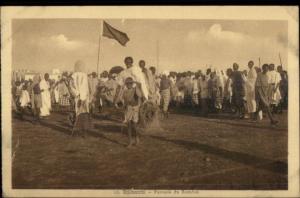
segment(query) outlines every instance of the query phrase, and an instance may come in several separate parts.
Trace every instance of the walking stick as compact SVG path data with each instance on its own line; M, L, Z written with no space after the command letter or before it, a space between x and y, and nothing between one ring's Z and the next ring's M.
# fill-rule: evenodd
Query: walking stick
M78 117L79 116L75 115L75 121L72 128L72 134L70 135L74 136L75 129L78 121Z
M75 114L75 120L73 124L71 136L74 136L75 128L77 124L78 120L78 115L77 117L76 112L75 108L76 110L75 104L76 106L74 92L72 91L70 83L67 83L65 80L64 82L68 90L70 95L70 99L72 100L72 104L74 108L73 114L74 112Z

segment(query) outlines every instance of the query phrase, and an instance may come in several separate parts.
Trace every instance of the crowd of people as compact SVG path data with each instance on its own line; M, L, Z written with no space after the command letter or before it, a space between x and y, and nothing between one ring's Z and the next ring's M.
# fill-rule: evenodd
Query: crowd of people
M73 72L63 72L57 81L49 78L49 74L35 75L33 79L16 81L12 81L12 109L22 118L26 109L30 109L36 121L47 118L55 107L62 111L69 111L74 112L69 118L75 128L85 133L88 128L88 122L91 114L101 112L105 106L113 106L119 109L124 107L124 123L128 125L129 147L140 142L137 127L140 116L140 107L146 103L152 103L161 109L163 117L168 118L169 114L169 108L193 108L203 116L208 116L209 114L226 113L235 114L241 119L261 120L265 112L272 125L278 124L273 114L281 113L288 105L288 80L287 73L280 65L275 68L275 64L263 64L262 67L255 66L253 61L248 61L248 70L240 71L238 63L233 63L233 66L225 71L208 69L204 71L199 70L195 72L188 71L179 73L165 71L158 75L155 67L147 68L145 60L139 60L138 66L134 66L133 57L126 57L124 61L126 68L116 71L103 71L99 77L95 71L88 75L85 71L86 67L83 61L76 61Z

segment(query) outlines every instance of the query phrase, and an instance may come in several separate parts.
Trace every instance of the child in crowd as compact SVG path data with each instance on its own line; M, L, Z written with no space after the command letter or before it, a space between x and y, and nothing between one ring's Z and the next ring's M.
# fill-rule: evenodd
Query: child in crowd
M124 104L126 109L125 112L125 118L124 123L127 123L128 129L128 133L129 141L128 148L132 146L133 144L132 136L134 136L135 140L135 145L139 144L139 136L137 128L137 125L139 117L139 109L142 97L141 84L137 82L136 81L135 83L131 77L129 77L125 79L125 84L127 89L124 90L123 95ZM134 82L135 84L136 85L134 88Z

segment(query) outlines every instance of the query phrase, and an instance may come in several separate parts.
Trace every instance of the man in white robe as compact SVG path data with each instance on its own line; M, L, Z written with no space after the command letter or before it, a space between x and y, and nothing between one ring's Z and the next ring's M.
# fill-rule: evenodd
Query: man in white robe
M40 116L44 116L42 117L48 116L50 115L51 105L50 87L49 79L49 75L50 74L46 73L40 83L41 94L42 104L41 108L40 109Z
M117 80L118 86L115 99L114 102L116 104L121 101L123 90L124 88L125 90L125 78L126 80L129 76L130 77L134 80L133 81L139 82L141 84L141 88L144 100L148 100L149 91L148 91L145 78L141 68L133 65L133 58L131 57L126 57L124 61L127 68L128 69L123 70L118 76L116 80Z
M254 119L254 115L256 111L256 107L255 92L255 86L257 75L256 71L254 67L254 63L253 61L249 61L248 64L249 71L248 71L246 83L246 94L247 108L248 112L250 115L250 117Z
M146 64L144 60L140 60L139 63L139 67L140 67L144 77L148 94L149 100L155 101L155 96L156 92L155 85L155 76L153 76L151 71L150 70L146 68Z
M99 80L97 76L96 72L93 72L91 77L87 79L89 80L88 81L90 97L89 100L90 98L89 104L90 110L93 114L95 112L97 104L97 96L98 92Z
M271 106L273 106L273 111L274 111L276 107L279 103L281 99L281 95L280 93L279 86L281 79L281 74L280 76L279 72L275 71L275 67L274 64L270 64L269 67L268 77L269 81L269 98Z
M86 73L84 71L85 64L80 60L75 63L75 71L72 75L73 83L73 89L75 96L75 107L76 115L78 115L81 113L88 113L89 111L89 105L88 107L89 99L89 90L88 77ZM87 105L82 105L85 104Z
M77 130L84 134L81 136L85 137L85 135L89 127L90 122L89 117L89 99L90 95L89 90L88 77L86 73L84 72L85 70L85 65L83 61L79 60L75 63L75 65L74 72L72 76L72 91L75 98L75 110L76 116L75 120L73 124L73 130L72 134L73 136L75 130Z

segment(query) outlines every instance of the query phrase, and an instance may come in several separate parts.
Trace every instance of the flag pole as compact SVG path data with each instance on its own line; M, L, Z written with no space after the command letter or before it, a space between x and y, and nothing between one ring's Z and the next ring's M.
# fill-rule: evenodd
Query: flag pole
M157 51L156 58L157 72L159 71L159 40L157 40L156 45L156 53Z
M97 77L99 77L99 69L100 55L100 46L102 34L103 28L102 30L103 26L103 20L100 20L100 31L98 43L98 52L97 56L98 54L97 63Z
M280 52L279 55L280 64L282 67L282 62Z

